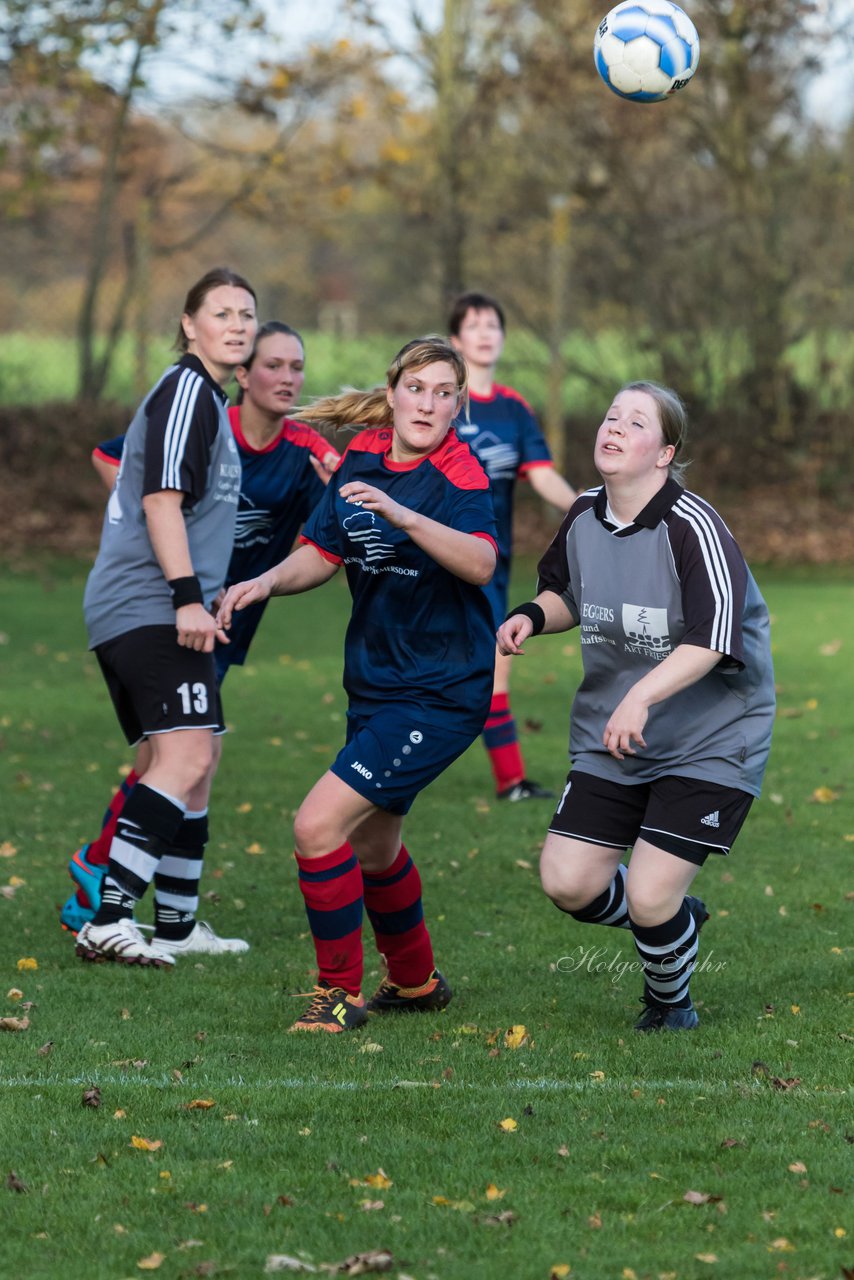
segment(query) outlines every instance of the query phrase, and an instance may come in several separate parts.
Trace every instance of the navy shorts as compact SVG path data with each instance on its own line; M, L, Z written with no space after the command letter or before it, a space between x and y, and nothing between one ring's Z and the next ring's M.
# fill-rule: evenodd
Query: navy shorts
M379 808L396 815L406 814L419 794L466 750L477 735L452 729L446 724L426 720L423 710L417 706L397 703L371 714L347 713L348 726L346 743L331 766L331 771L344 782Z
M638 838L700 867L711 853L727 854L742 827L754 797L739 789L679 776L665 776L648 783L624 784L572 769L549 828L549 832L586 842L616 848L630 848Z
M130 746L135 745L144 737L188 729L210 729L217 734L225 733L225 728L213 654L199 652L178 644L176 627L167 625L156 625L135 629L96 647L95 653L105 679L122 729Z

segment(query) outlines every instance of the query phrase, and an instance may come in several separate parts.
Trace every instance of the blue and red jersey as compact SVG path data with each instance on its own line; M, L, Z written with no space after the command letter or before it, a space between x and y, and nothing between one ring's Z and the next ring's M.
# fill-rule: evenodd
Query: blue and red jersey
M242 468L234 543L225 581L226 586L258 576L285 558L293 546L298 531L320 499L325 487L309 460L312 454L321 461L335 448L313 428L283 418L279 434L263 449L255 449L246 440L241 429L240 408L238 404L230 408L228 413ZM243 664L267 602L252 605L234 615L228 646L217 646L217 668ZM121 459L124 435L98 445L95 454L103 460L118 465Z
M483 537L496 547L496 530L488 479L468 447L451 430L434 452L412 464L396 464L387 455L393 437L390 427L363 431L350 443L332 482L305 527L301 541L313 544L327 560L344 566L354 603L345 641L344 685L353 710L366 715L391 703L418 703L433 721L445 719L462 732L480 733L490 704L494 656L494 634L490 608L483 590L444 569L402 531L377 514L342 499L339 488L354 479L378 487L394 501L461 532Z

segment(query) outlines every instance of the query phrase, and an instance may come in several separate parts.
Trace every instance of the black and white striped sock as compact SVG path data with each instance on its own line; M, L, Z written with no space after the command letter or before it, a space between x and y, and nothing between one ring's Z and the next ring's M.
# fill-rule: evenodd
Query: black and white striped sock
M140 781L130 795L119 818L113 838L100 907L92 923L100 925L132 917L135 906L144 893L154 875L163 852L172 842L184 819L184 806L175 798Z
M586 923L594 923L616 928L631 928L626 901L626 887L627 867L622 863L618 866L614 879L605 891L585 907L568 913L576 920Z
M204 852L209 833L207 809L200 811L188 811L171 847L164 853L155 872L155 932L157 937L178 941L183 940L192 932L199 903L199 888L203 865Z
M698 931L694 917L683 899L682 907L670 920L656 926L640 926L634 922L630 924L637 951L644 967L645 987L644 997L649 1003L672 1008L690 1008L689 980L696 962L698 947Z

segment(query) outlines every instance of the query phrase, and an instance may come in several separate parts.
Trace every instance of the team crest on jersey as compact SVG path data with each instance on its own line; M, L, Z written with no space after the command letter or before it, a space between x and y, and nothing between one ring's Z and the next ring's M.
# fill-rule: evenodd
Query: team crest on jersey
M481 432L470 445L490 480L515 478L519 460L518 451L510 444L503 441L491 431L487 430Z
M667 615L667 610L663 608L653 607L624 603L622 607L622 623L626 640L624 648L625 652L661 660L669 655L671 648Z
M374 512L361 510L343 519L343 527L349 539L363 550L368 563L389 558L395 555L394 545L383 541L383 528Z

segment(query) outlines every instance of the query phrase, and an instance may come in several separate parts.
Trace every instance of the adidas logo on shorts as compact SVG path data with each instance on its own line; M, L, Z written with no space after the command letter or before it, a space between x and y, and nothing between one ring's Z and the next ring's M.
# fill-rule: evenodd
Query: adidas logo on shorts
M701 823L709 827L718 828L720 827L719 813L717 810L701 818Z

